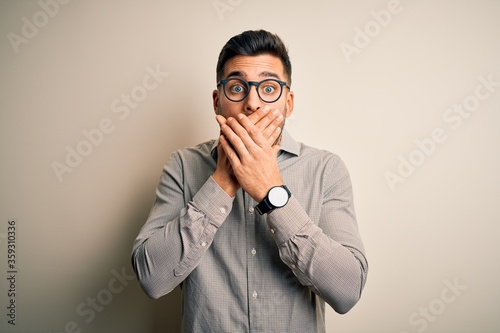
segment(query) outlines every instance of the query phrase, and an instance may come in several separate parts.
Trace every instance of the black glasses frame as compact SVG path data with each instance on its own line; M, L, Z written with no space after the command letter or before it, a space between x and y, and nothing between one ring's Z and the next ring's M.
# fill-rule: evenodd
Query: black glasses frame
M247 81L240 78L226 78L228 79L223 79L218 82L217 85L218 86L222 84L224 93L227 99L233 102L239 102L245 99L248 95L250 91L251 86L255 86L258 95L261 100L266 103L273 103L280 99L282 95L283 91L283 87L290 89L286 82L275 79L266 79L260 82L254 81ZM277 82L280 86L280 92L279 96L275 99L270 101L266 100L260 95L259 88L261 84L270 81ZM226 86L227 82L234 80L238 81L246 85L247 90L245 95L241 99L235 100L229 97L226 92Z

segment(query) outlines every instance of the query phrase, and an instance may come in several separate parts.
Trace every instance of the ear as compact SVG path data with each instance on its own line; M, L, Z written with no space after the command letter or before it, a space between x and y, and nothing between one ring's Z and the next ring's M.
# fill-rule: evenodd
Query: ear
M216 89L215 89L212 94L213 101L213 105L214 111L216 115L218 114L219 102L219 91Z
M294 93L295 92L291 91L287 94L286 104L287 108L286 118L290 117L292 115L294 107Z

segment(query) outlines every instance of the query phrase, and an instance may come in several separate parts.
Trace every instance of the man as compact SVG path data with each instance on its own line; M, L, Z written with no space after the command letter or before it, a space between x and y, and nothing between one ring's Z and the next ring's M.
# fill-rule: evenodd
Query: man
M217 66L217 88L213 93L213 106L221 133L219 138L172 154L164 169L157 191L157 197L149 217L134 244L132 261L141 286L150 297L159 298L181 285L183 296L183 331L188 332L325 332L325 301L338 313L347 313L359 299L366 280L368 267L354 212L351 183L346 167L336 155L298 143L284 130L285 119L293 113L295 95L291 90L291 65L286 48L278 36L262 30L245 32L230 39L220 53Z

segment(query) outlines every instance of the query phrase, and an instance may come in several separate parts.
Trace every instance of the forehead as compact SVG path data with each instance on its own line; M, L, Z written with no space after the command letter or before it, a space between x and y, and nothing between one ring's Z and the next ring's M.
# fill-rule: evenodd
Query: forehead
M271 75L283 80L285 77L284 68L280 58L267 54L261 54L263 55L251 56L245 56L239 55L232 58L227 61L224 67L224 77L233 76L240 76L251 79L253 78L269 76Z

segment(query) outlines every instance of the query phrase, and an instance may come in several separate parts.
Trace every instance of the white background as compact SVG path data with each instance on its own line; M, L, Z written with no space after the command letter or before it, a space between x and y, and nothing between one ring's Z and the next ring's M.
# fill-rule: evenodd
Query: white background
M0 321L0 332L128 332L141 333L178 332L180 316L180 294L178 290L156 302L147 298L133 279L130 258L132 243L149 212L162 167L172 151L216 137L218 131L211 104L211 93L215 86L215 66L219 50L230 37L245 30L263 28L280 34L289 48L292 61L296 108L286 127L297 140L335 152L345 160L352 177L358 221L365 244L370 267L367 285L359 304L343 317L327 310L327 332L415 332L492 333L500 331L499 287L500 157L500 62L500 1L488 0L317 1L313 2L221 0L165 1L68 1L0 1L0 7ZM7 223L14 218L17 226L16 326L7 323ZM133 92L142 99L128 115L113 112L112 103ZM149 68L166 74L146 96L138 95ZM83 131L93 131L104 119L114 128L89 146ZM68 149L82 149L87 155L67 166ZM53 165L67 165L59 178ZM440 142L429 143L436 128ZM480 82L490 80L489 89ZM385 178L392 173L393 184Z

